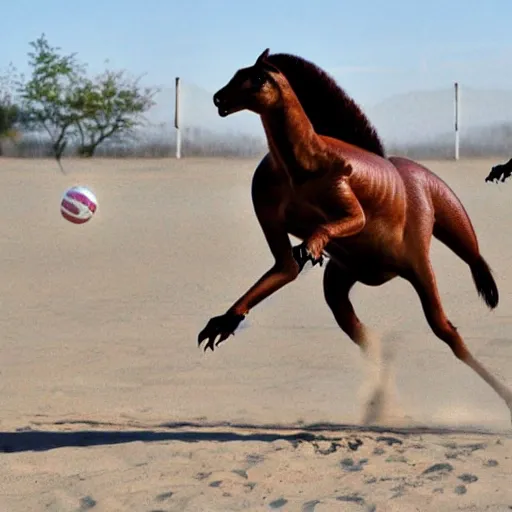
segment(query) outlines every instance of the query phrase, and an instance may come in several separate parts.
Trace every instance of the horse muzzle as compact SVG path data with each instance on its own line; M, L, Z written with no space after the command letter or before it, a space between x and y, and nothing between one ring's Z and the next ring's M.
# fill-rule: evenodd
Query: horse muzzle
M229 102L221 93L220 91L213 95L213 104L217 107L219 116L221 117L225 117L240 110L241 109L229 104Z

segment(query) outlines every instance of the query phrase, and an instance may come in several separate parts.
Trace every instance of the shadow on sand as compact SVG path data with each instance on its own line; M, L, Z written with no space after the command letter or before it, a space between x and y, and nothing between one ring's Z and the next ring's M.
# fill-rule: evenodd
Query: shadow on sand
M447 435L451 434L498 435L512 438L512 433L491 431L476 427L453 428L445 427L428 427L424 426L401 428L324 423L305 425L264 425L221 423L165 423L149 429L135 428L129 425L104 424L100 422L63 421L52 423L55 426L95 427L99 430L86 429L69 431L21 429L14 432L0 432L0 453L14 453L28 451L45 451L65 447L84 447L135 442L167 442L174 441L194 443L204 441L224 442L243 441L270 442L283 440L295 443L302 441L312 442L326 440L339 440L350 434L369 435L383 433L406 436L424 434Z

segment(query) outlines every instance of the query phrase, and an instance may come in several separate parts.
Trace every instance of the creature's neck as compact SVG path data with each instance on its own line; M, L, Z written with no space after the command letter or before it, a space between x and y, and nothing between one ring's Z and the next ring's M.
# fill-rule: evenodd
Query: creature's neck
M283 105L275 107L261 114L262 121L266 134L270 151L275 160L286 170L292 179L298 179L306 173L313 173L318 170L322 153L322 142L314 130L313 126L306 115L299 101L291 89L283 91Z

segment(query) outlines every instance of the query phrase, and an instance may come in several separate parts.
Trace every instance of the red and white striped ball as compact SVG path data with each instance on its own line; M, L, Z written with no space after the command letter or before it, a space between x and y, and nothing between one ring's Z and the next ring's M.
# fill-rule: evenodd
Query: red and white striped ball
M63 217L70 222L77 224L83 224L90 220L96 212L98 203L94 194L88 189L82 186L75 186L67 189L61 200L60 210Z

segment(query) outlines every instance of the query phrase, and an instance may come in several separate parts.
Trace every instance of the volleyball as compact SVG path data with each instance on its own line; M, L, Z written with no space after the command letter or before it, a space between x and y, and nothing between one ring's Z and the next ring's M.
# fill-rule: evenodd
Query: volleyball
M62 217L72 223L77 224L83 224L90 220L96 212L98 203L96 197L88 188L81 186L75 186L68 189L62 197L61 202L60 209Z

